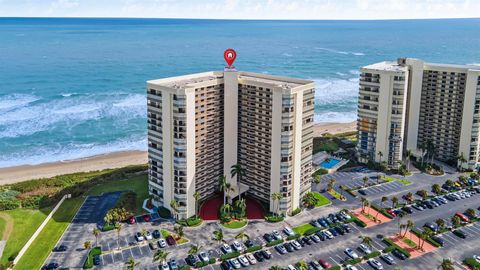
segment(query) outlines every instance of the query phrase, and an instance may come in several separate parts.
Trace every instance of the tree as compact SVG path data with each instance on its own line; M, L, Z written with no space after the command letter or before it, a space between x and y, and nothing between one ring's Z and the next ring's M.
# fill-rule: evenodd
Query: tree
M304 195L302 200L304 205L307 207L311 208L315 207L316 204L317 206L318 200L318 199L314 194L313 192L309 192Z
M307 270L308 268L308 264L303 260L299 261L297 264L296 262L296 267L300 270Z
M362 180L363 180L363 186L366 187L369 180L370 179L366 176L364 176Z
M223 231L222 229L218 229L213 232L213 237L212 239L220 243L220 242L224 242L224 236Z
M125 208L121 207L116 207L107 211L106 215L105 213L104 221L107 223L112 224L122 221L126 220L130 215L131 217L131 213L126 210Z
M428 193L427 191L423 189L424 190L421 190L418 192L419 194L422 198L422 200L426 200L428 197Z
M243 232L238 233L235 237L235 239L239 239L243 240L244 238L248 240L249 239L250 239L249 235L242 231Z
M223 205L227 204L226 203L227 185L228 183L225 175L223 175L219 177L218 182L218 187L219 191L223 192L224 197L223 201Z
M382 151L378 151L379 161L379 163L382 163L383 153Z
M405 237L407 233L410 229L414 228L414 222L412 220L408 220L405 227L405 231L402 237Z
M236 164L231 167L231 176L233 179L236 175L237 179L237 187L239 188L238 193L239 191L239 197L241 200L241 192L240 188L239 183L241 183L241 179L246 175L246 171L240 164Z
M407 161L408 162L407 165L407 170L410 171L410 166L411 162L412 152L410 149L407 149L406 153Z
M115 229L117 233L117 244L118 244L120 236L120 233L122 229L122 224L120 223L116 223L115 225ZM118 245L118 249L120 249L120 245Z
M92 246L90 241L85 241L83 245L85 250L89 250Z
M392 204L392 208L396 208L398 204L399 199L397 198L399 197L393 196L391 199Z
M447 224L444 222L446 221L440 218L435 221L435 222L441 231L445 226Z
M98 228L94 228L92 232L95 238L95 246L98 246L98 237L100 236L100 232L101 232Z
M421 236L422 242L419 248L422 250L423 250L424 245L427 239L431 237L433 235L433 231L432 231L429 229L424 229L426 230L422 231Z
M442 188L441 188L439 184L433 184L432 187L432 192L436 194L436 195L440 195L441 193Z
M189 251L188 249L188 254L190 255L194 255L198 253L201 248L200 246L196 245L191 245Z
M129 257L129 258L125 263L126 269L129 270L134 270L135 268L139 263L135 261L133 257Z
M373 241L370 237L366 236L359 236L360 240L361 238L361 243L367 245L368 247L372 247L373 243Z
M470 208L466 210L465 214L471 218L475 218L476 216L476 211L472 208Z
M195 215L197 219L198 217L199 201L201 197L201 195L198 191L194 193L193 196L195 200Z
M184 227L181 225L177 225L179 226L174 226L174 230L178 237L181 238L184 236Z
M170 206L173 211L174 211L175 219L178 220L178 209L179 205L177 201L173 199L172 201L171 199Z
M330 178L332 179L329 179L329 182L327 188L328 191L332 191L334 187L334 185L336 181L334 178Z
M400 237L402 234L402 229L406 226L402 226L401 222L403 217L405 216L405 212L401 211L403 212L400 212L397 216L398 221L399 235Z
M409 203L412 203L413 201L413 194L412 192L408 192L405 196L405 200Z
M381 207L384 208L384 203L388 201L388 198L384 196L381 198ZM377 213L375 217L377 219L380 212L381 211L377 211Z
M463 151L457 158L457 159L460 164L460 171L463 171L463 164L468 161L466 159L464 156Z
M155 252L153 256L153 262L155 262L160 261L162 264L166 262L167 258L170 253L160 249Z
M361 202L362 212L365 212L366 207L369 205L369 202L367 198L363 197L361 197Z
M274 204L275 214L278 215L278 210L280 201L282 198L282 194L279 192L275 192L271 194L272 200ZM277 202L277 203L274 202L278 201Z
M449 259L443 259L441 263L438 268L440 270L455 270L453 262Z
M459 216L455 215L452 218L452 223L454 227L459 227L461 224L461 220Z

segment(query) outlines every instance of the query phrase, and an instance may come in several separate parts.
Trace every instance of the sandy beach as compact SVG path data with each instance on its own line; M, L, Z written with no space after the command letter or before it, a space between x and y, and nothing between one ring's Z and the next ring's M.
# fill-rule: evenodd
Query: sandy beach
M143 164L147 164L147 152L141 151L127 151L125 152L118 152L75 160L50 163L35 165L26 165L4 168L0 168L0 185L14 183L32 179L45 178L65 174L79 172L83 172L99 170L110 168L118 168L130 165ZM352 131L356 130L356 121L349 123L317 123L314 127L314 137L319 137L326 133L334 134Z

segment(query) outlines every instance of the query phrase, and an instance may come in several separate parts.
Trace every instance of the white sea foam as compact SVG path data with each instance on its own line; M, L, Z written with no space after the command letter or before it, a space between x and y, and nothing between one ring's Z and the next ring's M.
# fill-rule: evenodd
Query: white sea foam
M357 117L356 109L358 96L358 79L353 78L347 79L341 79L334 78L330 79L321 79L315 80L316 84L315 99L315 122L338 122L342 123L354 121Z
M286 53L281 54L286 57L292 57L292 54Z
M10 94L8 95L0 96L0 113L9 110L21 107L33 102L39 100L39 98L33 95L21 94Z
M317 123L349 123L355 121L357 118L357 113L355 112L336 112L331 111L327 112L322 112L318 114L315 115L314 120Z
M332 49L331 48L315 47L316 51L317 50L325 51L338 54L349 55L360 56L364 56L365 54L366 53L358 52L344 51Z

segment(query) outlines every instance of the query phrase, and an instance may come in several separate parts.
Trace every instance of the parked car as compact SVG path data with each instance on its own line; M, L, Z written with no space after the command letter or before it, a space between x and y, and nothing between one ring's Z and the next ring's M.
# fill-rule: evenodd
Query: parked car
M301 241L308 245L314 244L313 243L313 242L310 238L306 237L303 237L299 239L301 240Z
M323 268L330 268L331 266L328 262L322 259L321 259L318 261Z
M233 268L237 269L241 268L241 264L240 263L237 259L234 258L229 260L230 264L234 267Z
M278 245L274 247L276 248L275 249L281 254L286 254L287 252L287 250L285 246L283 245Z
M206 262L210 261L209 260L209 257L207 253L205 252L200 252L198 257L199 257L201 261Z
M168 262L170 269L171 270L178 270L178 264L175 259L171 259L169 263Z
M335 228L330 228L326 231L328 231L334 236L338 236L338 233Z
M279 240L283 238L280 233L276 230L275 229L272 233L273 237L277 240Z
M423 211L424 209L422 205L417 203L417 204L412 205L412 207L419 211Z
M366 196L367 194L365 190L363 189L359 189L358 192L360 194Z
M442 246L444 246L445 242L443 239L437 236L433 236L430 238Z
M309 264L310 267L314 270L323 270L323 268L319 263L315 261L311 261Z
M286 268L286 270L299 270L297 268L292 265L288 265Z
M93 264L97 266L100 265L101 260L99 255L95 255L93 258Z
M466 239L467 238L467 234L463 231L459 229L456 230L455 231L454 229L453 234L463 239Z
M428 223L425 223L423 227L427 228L433 231L434 232L436 232L438 230L438 226L437 225L430 222L426 222Z
M127 219L127 223L130 224L134 224L136 221L134 216L131 216Z
M139 232L137 232L135 236L136 240L139 242L144 241L145 239L143 235Z
M159 269L162 270L170 270L170 269L169 265L165 262L163 262L160 266L159 264Z
M407 256L402 252L397 249L394 249L392 252L393 255L402 260L408 259L407 258Z
M59 264L55 262L50 262L52 263L49 263L45 265L40 269L44 270L50 270L57 269L59 266Z
M334 237L334 236L330 231L326 230L324 232L325 236L329 239L333 239Z
M321 241L321 238L318 236L314 234L315 235L311 235L310 238L313 242L318 243Z
M149 215L145 215L143 218L145 222L147 222L151 221L151 216Z
M161 248L163 248L167 246L167 244L165 240L163 239L159 239L157 242L158 246Z
M63 252L68 250L66 249L68 249L66 245L62 245L55 247L53 250L53 252Z
M223 252L227 254L228 253L232 253L233 251L231 247L227 244L223 244L221 248L223 251Z
M289 243L297 250L300 250L302 247L299 243L298 241L294 240Z
M346 231L344 232L350 233L351 231L350 227L348 226L350 225L344 224L343 223L342 228Z
M197 257L195 255L191 254L190 253L187 257L186 262L191 266L195 266L198 261Z
M323 227L322 226L317 220L313 220L309 223L313 226L319 228Z
M150 242L149 244L149 248L152 250L156 250L158 248L154 243Z
M291 243L288 242L284 244L284 246L288 252L293 252L295 249Z
M317 232L316 235L313 236L316 236L320 239L318 240L325 241L326 237L324 233L322 232Z
M161 236L161 234L159 230L155 230L152 232L152 236L156 239L159 239Z
M295 232L289 227L285 227L283 230L286 235L291 236L295 235Z
M166 241L168 244L169 245L176 245L176 240L172 237L174 236L169 235L166 239Z
M249 239L250 240L245 241L245 245L248 249L249 248L255 245L253 241Z
M234 269L232 265L231 265L229 261L225 261L223 262L222 262L220 266L222 270L232 270Z
M391 265L395 264L395 262L392 256L388 254L384 254L379 257L387 263L387 264Z
M394 217L398 216L397 215L394 211L393 209L389 209L386 211Z
M240 263L243 267L246 267L250 265L249 261L248 261L244 255L241 255L237 258Z
M268 259L268 260L272 258L272 253L268 250L264 250L266 249L262 250L262 254L264 258Z
M275 240L274 239L272 235L268 233L265 233L263 236L263 237L267 242L271 242Z
M321 227L327 227L328 225L327 221L325 220L327 219L321 218L317 220L319 224L323 226Z
M245 255L245 256L247 260L248 260L251 265L255 265L257 262L256 258L250 253L248 254Z
M459 212L458 211L455 215L459 217L463 222L470 222L470 219L466 216L463 214Z
M358 268L355 268L357 267L351 265L347 265L345 268L345 270L358 270Z
M368 264L373 268L377 270L381 270L383 269L383 265L380 262L373 258L369 258L371 259L368 259Z
M264 258L262 251L258 251L254 253L254 255L258 262L263 262L265 260L265 256Z
M153 238L152 234L148 231L147 230L145 236L146 240L152 240Z
M241 252L243 251L243 247L242 246L238 241L234 241L232 244L233 247L236 251Z
M409 214L413 213L413 211L411 207L407 206L406 206L402 208L403 211Z
M365 253L368 254L370 254L372 251L369 246L368 246L364 244L360 244L359 248Z
M344 252L350 257L353 259L355 259L359 257L359 256L354 250L350 248L346 248Z

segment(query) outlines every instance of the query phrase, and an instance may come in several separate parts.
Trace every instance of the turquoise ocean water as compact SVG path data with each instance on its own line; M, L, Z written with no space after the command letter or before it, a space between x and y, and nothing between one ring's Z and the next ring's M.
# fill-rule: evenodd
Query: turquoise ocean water
M240 70L259 72L311 79L317 82L315 116L316 122L348 122L356 119L356 109L359 67L373 62L404 57L416 57L432 62L480 64L480 19L446 20L370 21L245 21L137 19L61 19L0 18L0 167L56 161L126 150L146 150L146 113L145 80L211 70L223 70L223 51L232 46L238 54L235 66Z

